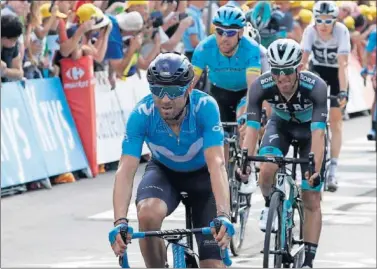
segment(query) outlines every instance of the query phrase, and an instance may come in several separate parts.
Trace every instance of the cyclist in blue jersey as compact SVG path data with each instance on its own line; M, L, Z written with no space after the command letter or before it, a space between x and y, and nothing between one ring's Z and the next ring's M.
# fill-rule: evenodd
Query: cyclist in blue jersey
M257 141L261 115L262 102L266 100L272 105L273 112L267 124L260 148L259 154L265 156L286 156L293 139L299 142L299 156L306 159L310 151L315 153L315 173L309 178L307 171L308 165L301 165L301 170L304 174L301 186L303 192L302 196L305 206L304 236L305 256L304 267L312 267L321 231L321 218L320 195L322 182L319 174L322 164L324 145L324 132L328 112L327 105L327 85L321 78L310 72L303 71L301 62L302 54L300 46L297 42L291 39L280 39L273 42L268 49L268 57L272 70L263 74L255 81L249 90L247 100L247 131L244 143L249 155L253 155ZM263 163L260 169L259 185L265 200L265 207L262 211L259 226L262 231L266 230L269 207L269 197L275 174L278 168L277 164ZM278 224L276 219L273 223L273 230L276 231ZM240 175L243 180L247 180L248 175ZM241 174L239 168L237 173Z
M213 230L216 243L211 236L196 235L201 267L223 267L219 246L225 249L235 231L229 219L229 188L223 153L223 144L224 136L220 120L219 110L216 101L210 96L193 88L194 70L186 56L176 53L161 53L150 65L147 72L147 77L152 93L139 102L129 116L122 147L122 154L116 176L113 201L114 207L115 228L110 232L110 238L117 238L111 242L115 255L122 255L126 247L119 233L119 229L128 225L127 214L132 193L134 177L138 166L143 144L145 141L152 152L152 159L147 165L143 176L137 190L136 203L140 231L159 230L165 217L171 214L179 205L181 198L180 192L186 192L192 209L194 228L207 227L213 219L221 220L222 226L218 234ZM141 251L147 267L165 267L166 249L162 239L150 238L140 240Z
M194 67L195 75L195 83L200 77L204 69L208 67L208 73L211 84L210 93L216 100L219 106L221 118L221 122L234 122L236 119L236 111L237 105L246 94L248 88L254 80L259 76L261 68L259 45L253 40L247 37L243 36L246 20L242 10L234 5L226 5L219 8L212 21L215 27L215 34L210 36L201 42L194 52L192 63ZM228 145L225 145L224 151L226 163L228 156ZM241 131L246 127L240 127Z
M372 58L373 60L372 54L376 49L376 45L377 33L375 28L369 35L367 44L365 48L365 51L363 59L363 67L361 71L361 74L365 79L368 74L368 66L370 66L374 65L374 69L372 75L372 80L373 86L376 92L376 67L375 63L372 63ZM376 140L377 124L377 93L375 93L375 96L371 111L372 113L372 128L367 135L368 140Z
M243 36L244 27L246 22L245 17L241 9L231 5L227 5L220 7L213 20L216 33L203 40L195 50L192 60L195 74L195 81L199 78L204 69L208 67L209 77L211 84L210 94L215 98L219 105L221 118L222 121L235 121L236 117L235 110L239 101L246 95L247 89L260 73L260 53L258 44L249 38Z
M271 43L279 38L286 38L287 34L286 28L282 24L282 22L284 17L284 13L277 9L273 9L270 2L265 1L259 1L254 7L251 11L249 11L246 15L247 20L251 22L254 27L258 30L261 37L261 44L267 48Z

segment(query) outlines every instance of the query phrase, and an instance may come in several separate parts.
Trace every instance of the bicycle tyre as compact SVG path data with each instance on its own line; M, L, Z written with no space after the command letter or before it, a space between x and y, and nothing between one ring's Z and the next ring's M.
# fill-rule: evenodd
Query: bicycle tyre
M235 180L235 164L233 163L229 163L228 166L228 177L230 196L230 205L231 221L234 226L237 226L238 217L239 203L239 199L240 199L238 191L239 189L239 185L238 181ZM231 246L231 251L234 256L238 256L239 255L238 250L238 248L234 246L236 245L232 236L230 244ZM236 228L236 233L238 232Z
M270 254L270 248L272 229L272 224L274 219L277 213L278 219L278 229L275 234L275 251L281 249L280 242L281 229L282 209L282 194L276 190L273 194L270 200L270 205L268 215L267 223L265 233L264 245L263 254L263 268L273 268L269 264L270 255L274 255L274 268L281 268L282 262L282 255L276 254Z
M293 215L292 217L294 221L295 211L296 213L296 210L299 215L299 240L303 240L303 236L304 230L303 231L304 219L304 208L303 203L301 200L297 200L296 198L296 206L297 207L293 208ZM303 248L298 255L295 257L294 258L293 264L293 268L301 268L302 265L304 261L305 252ZM292 243L292 241L289 242Z
M238 194L238 201L239 205L243 205L238 207L242 209L240 209L237 215L237 219L236 223L240 224L240 228L238 232L231 238L230 247L233 256L238 256L240 251L242 247L245 236L246 227L248 219L250 209L251 199L251 194L243 195L245 194ZM242 204L241 199L244 199L246 204L244 205Z

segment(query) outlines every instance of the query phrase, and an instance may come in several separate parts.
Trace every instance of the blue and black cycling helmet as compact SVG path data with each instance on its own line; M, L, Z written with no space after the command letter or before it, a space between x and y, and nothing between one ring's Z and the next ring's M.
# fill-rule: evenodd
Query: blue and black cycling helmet
M254 28L255 28L259 31L267 27L271 19L272 11L272 7L270 3L266 1L259 1L254 7L251 14L250 19L251 22Z
M194 73L193 66L185 55L175 52L166 52L158 55L152 62L149 66L147 72L147 79L150 85L180 86L186 86L192 81L194 77Z
M222 28L241 29L246 25L246 19L244 14L242 10L239 8L232 5L227 5L220 7L217 12L212 21L212 22L215 26L224 27Z

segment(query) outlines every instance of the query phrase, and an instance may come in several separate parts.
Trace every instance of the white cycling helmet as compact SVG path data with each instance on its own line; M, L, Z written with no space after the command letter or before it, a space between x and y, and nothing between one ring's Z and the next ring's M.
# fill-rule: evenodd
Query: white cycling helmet
M257 29L254 28L250 22L247 22L245 27L244 30L244 36L249 37L256 41L259 45L261 42L261 38L259 33Z
M313 13L315 18L322 15L329 15L333 17L334 19L338 17L339 11L339 10L335 2L336 1L317 1L313 8Z
M291 67L296 68L300 64L302 57L302 53L301 48L299 43L292 39L278 39L273 42L269 45L267 55L268 61L273 69L273 67L282 68Z

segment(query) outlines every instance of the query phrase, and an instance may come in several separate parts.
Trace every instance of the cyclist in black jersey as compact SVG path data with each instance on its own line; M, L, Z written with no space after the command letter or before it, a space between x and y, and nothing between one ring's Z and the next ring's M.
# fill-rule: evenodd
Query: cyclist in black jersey
M315 173L309 178L307 165L301 165L302 179L301 187L303 192L302 196L305 207L304 233L305 255L304 267L312 267L321 231L322 222L321 218L320 195L322 182L319 173L322 163L324 147L324 133L327 117L327 85L321 78L311 72L303 71L301 62L302 54L300 46L297 42L291 39L280 39L275 41L269 46L267 55L271 66L271 71L263 74L254 82L248 92L247 99L247 130L244 145L248 150L249 155L253 155L257 141L261 115L262 102L266 100L271 104L273 112L267 124L260 148L259 154L266 156L286 156L293 139L298 141L300 158L307 158L310 151L315 153ZM259 227L263 232L266 228L269 206L269 196L275 174L278 168L277 164L261 163L259 184L266 202L260 218ZM242 174L238 168L238 173L242 180L247 180L248 176ZM273 224L273 230L277 229L277 220Z

